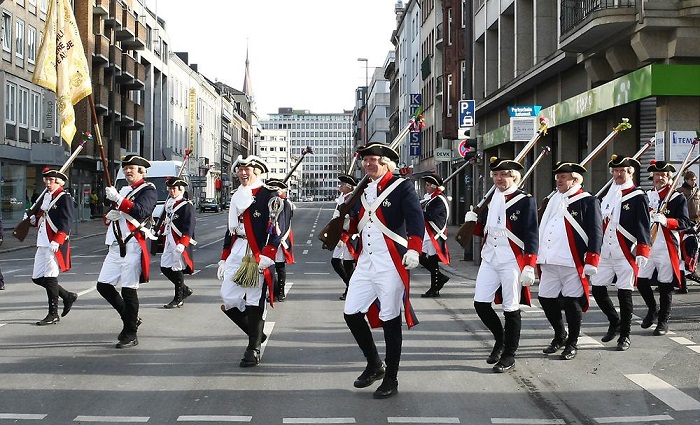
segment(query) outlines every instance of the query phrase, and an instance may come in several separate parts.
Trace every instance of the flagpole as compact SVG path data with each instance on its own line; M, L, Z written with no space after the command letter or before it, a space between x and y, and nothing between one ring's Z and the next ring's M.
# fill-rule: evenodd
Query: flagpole
M109 170L107 160L99 126L94 100L92 94L88 96L93 120L97 144L100 150L101 160L105 176L106 186L112 186L111 178L110 174L111 170Z

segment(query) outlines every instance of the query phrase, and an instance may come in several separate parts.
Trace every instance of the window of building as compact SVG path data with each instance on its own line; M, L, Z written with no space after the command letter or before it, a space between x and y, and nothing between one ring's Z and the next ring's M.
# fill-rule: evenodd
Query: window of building
M11 15L3 11L3 16L2 26L3 30L2 45L3 51L11 52L12 29L11 22Z
M18 119L20 127L24 128L28 128L29 96L29 92L26 88L20 87L18 102Z
M48 9L48 0L41 0L40 3L40 11L44 13L46 13Z
M445 89L446 107L446 113L447 117L451 117L453 109L452 108L452 101L451 97L453 82L452 74L448 74L447 76L447 80Z
M30 125L32 129L37 130L39 129L40 111L40 94L37 92L31 91L30 108Z
M25 43L24 34L24 21L20 20L16 20L16 36L15 41L16 39L15 53L17 58L23 59L25 51L24 41Z
M17 86L12 83L6 82L5 89L5 116L7 124L16 124L16 92Z
M452 44L452 25L453 21L452 16L452 8L448 8L447 11L447 44L451 46Z
M28 26L27 37L27 59L30 64L35 64L36 56L36 28L32 27L33 26Z

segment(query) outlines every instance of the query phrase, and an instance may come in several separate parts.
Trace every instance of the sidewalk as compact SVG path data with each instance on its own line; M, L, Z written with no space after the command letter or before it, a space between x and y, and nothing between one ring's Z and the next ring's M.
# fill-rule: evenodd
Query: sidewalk
M25 241L21 242L12 235L13 228L3 228L4 241L0 247L0 254L29 248L36 249L36 243L37 228L31 227ZM101 218L82 221L74 222L71 229L71 240L78 240L87 237L99 235L104 235L107 229Z

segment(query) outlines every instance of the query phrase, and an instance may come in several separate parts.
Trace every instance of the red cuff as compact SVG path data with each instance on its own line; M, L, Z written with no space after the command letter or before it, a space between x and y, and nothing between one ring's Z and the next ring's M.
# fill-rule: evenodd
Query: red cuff
M667 225L666 227L672 230L678 229L678 220L674 218L667 218Z
M484 236L484 231L483 233L484 227L482 223L477 222L474 227L473 232L473 236L477 236L482 237Z
M648 258L650 255L650 251L651 247L648 245L642 244L638 244L636 248L636 256L642 256Z
M261 255L267 256L269 258L273 260L275 260L277 249L278 248L271 245L268 245L263 248Z
M524 254L524 266L531 266L534 268L536 267L537 259L537 255L535 254Z
M596 253L591 252L587 252L585 258L585 264L589 264L593 266L598 267L600 259L600 255Z
M423 239L417 236L409 236L408 239L408 249L411 249L416 251L420 254L422 250L423 240Z
M54 241L60 244L63 244L65 241L68 235L64 232L60 231L56 233Z
M191 237L186 235L181 238L180 243L185 246L189 246Z
M225 249L222 251L221 260L222 260L226 261L231 252L231 249Z
M118 208L120 211L125 212L130 212L134 205L133 201L127 199L123 199Z

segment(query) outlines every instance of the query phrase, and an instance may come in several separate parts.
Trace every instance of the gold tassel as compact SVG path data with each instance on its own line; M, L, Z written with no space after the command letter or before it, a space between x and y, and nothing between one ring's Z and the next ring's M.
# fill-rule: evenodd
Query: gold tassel
M241 287L254 288L258 286L259 282L258 264L248 245L245 256L242 259L240 268L237 271L232 280Z

